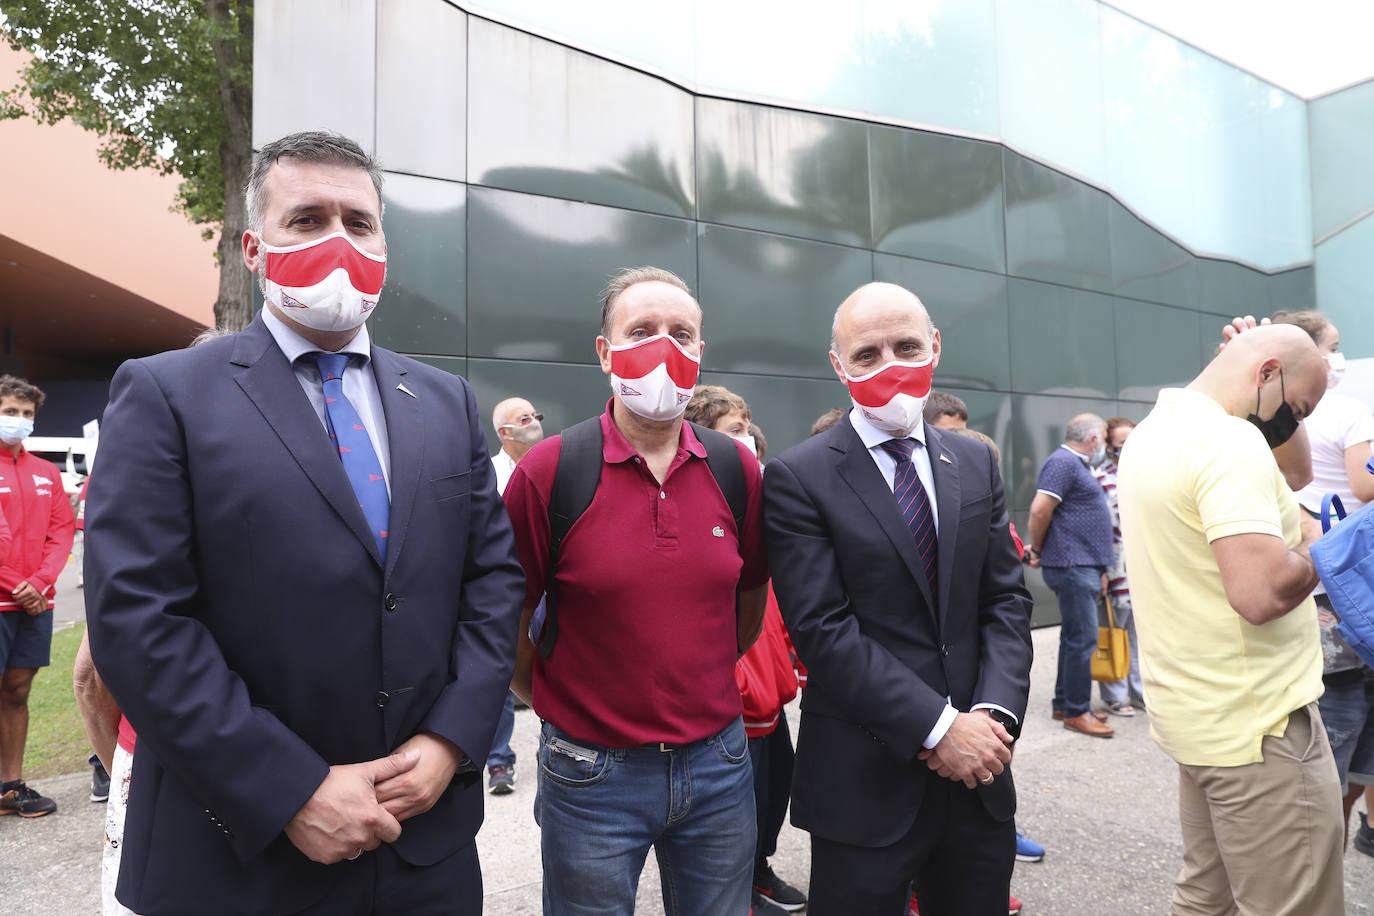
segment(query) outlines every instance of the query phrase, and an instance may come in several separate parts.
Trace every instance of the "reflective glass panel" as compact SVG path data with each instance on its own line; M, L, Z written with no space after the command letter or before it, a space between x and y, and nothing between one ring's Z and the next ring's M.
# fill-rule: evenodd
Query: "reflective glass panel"
M693 102L690 94L662 80L475 17L470 21L470 69L475 76L468 89L468 172L473 183L681 216L693 215Z
M462 181L466 176L467 17L461 10L438 0L386 0L377 7L377 155L387 169Z

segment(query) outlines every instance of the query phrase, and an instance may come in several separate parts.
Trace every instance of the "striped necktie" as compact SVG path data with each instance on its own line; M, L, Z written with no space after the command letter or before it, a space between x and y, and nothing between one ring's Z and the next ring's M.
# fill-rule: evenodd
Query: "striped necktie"
M910 438L889 440L880 444L896 461L893 489L898 507L916 543L933 597L938 600L938 544L931 501L912 461L913 450L922 444Z
M312 355L317 362L323 383L326 419L329 435L336 446L346 474L376 541L380 557L385 562L389 519L389 496L381 465L368 432L356 410L343 392L343 376L349 357L344 353L317 353Z

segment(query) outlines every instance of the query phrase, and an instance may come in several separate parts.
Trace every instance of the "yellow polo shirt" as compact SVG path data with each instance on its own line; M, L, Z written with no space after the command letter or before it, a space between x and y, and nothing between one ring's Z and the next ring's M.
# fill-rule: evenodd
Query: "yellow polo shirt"
M1262 761L1261 737L1283 734L1290 712L1317 699L1322 692L1322 660L1315 604L1310 597L1283 617L1259 626L1246 622L1228 603L1211 541L1231 535L1257 533L1281 536L1291 549L1300 542L1300 510L1260 432L1249 421L1228 415L1214 399L1185 389L1165 389L1148 417L1132 432L1119 463L1118 494L1122 533L1152 732L1155 742L1174 760L1185 765L1238 766Z

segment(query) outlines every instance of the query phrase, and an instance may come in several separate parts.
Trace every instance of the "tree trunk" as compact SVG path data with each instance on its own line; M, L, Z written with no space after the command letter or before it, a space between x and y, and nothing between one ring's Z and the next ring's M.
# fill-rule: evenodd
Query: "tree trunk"
M224 179L225 201L224 217L217 249L220 272L218 297L214 309L216 328L234 333L246 327L252 317L252 276L242 264L241 239L247 225L243 193L251 165L253 0L204 0L207 15L217 28L212 42L225 124L225 139L218 152Z

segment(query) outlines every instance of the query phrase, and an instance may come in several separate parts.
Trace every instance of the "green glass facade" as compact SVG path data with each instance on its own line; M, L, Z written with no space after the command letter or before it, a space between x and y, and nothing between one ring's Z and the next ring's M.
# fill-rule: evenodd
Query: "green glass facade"
M1054 84L1010 87L980 37L973 59L940 47L913 65L958 75L952 88L992 113L943 104L978 123L919 130L845 102L850 91L872 108L918 103L874 82L887 62L867 58L862 73L837 76L816 104L765 104L738 96L779 96L779 85L761 85L730 99L691 88L741 80L750 72L741 61L699 54L701 41L726 49L740 36L706 28L741 8L702 0L651 15L690 17L699 52L691 55L627 3L569 4L551 28L586 27L587 9L620 9L628 19L615 41L640 35L656 57L639 68L626 62L633 47L615 47L616 61L508 24L510 10L472 12L441 0L260 0L256 14L254 137L258 144L294 130L331 127L375 150L388 172L384 194L390 259L387 287L372 326L378 342L469 378L485 410L507 395L530 397L553 431L600 410L610 392L594 358L601 286L616 269L648 263L673 269L696 291L706 317L702 381L726 385L748 399L774 453L802 439L818 414L849 402L825 358L832 311L854 287L874 279L898 282L922 296L945 340L935 384L967 401L973 425L1000 442L1012 516L1023 531L1038 468L1076 412L1143 417L1160 387L1186 381L1199 371L1231 315L1314 305L1320 280L1311 263L1310 222L1299 246L1278 232L1272 259L1301 266L1266 273L1240 239L1230 258L1206 257L1137 215L1142 209L1105 182L1083 181L1086 160L1051 169L1030 135L1045 126L1009 122L1007 106L1035 94L1029 113L1046 110ZM1079 17L1076 40L1096 49L1144 27L1097 3L1052 3ZM293 51L324 46L356 66L319 68L317 55ZM1089 137L1071 93L1059 118ZM1105 131L1095 153L1106 170L1119 135ZM982 35L988 23L944 4L945 13ZM906 45L890 49L898 62L912 56ZM1165 160L1154 182L1174 181ZM1051 604L1041 600L1037 618L1052 619ZM1287 98L1273 108L1292 119ZM928 110L906 120L938 121ZM1022 24L1043 37L1045 23ZM1301 181L1308 181L1304 140Z

